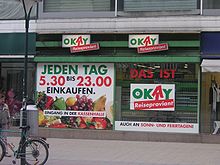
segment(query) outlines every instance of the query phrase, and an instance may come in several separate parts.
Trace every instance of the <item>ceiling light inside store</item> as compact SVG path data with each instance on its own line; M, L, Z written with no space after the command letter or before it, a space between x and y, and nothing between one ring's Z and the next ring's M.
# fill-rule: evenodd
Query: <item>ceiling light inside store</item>
M146 68L148 66L138 64L137 66L139 67Z
M188 64L184 64L184 68L187 69L188 68Z
M155 65L154 68L160 68L160 65Z

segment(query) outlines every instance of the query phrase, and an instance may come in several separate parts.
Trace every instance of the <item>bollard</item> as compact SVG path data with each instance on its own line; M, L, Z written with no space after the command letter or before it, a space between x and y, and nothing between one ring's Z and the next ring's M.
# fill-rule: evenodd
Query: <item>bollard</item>
M36 136L38 136L38 111L36 107L36 105L27 105L27 125L31 126L30 127L30 130L28 131L29 135Z

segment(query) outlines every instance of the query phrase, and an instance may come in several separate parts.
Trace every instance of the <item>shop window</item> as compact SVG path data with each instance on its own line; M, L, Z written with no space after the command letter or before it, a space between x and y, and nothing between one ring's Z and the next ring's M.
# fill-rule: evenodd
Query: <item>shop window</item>
M12 117L12 124L16 126L20 125L19 124L20 114L20 108L22 107L23 89L23 76L24 70L23 63L1 63L1 89L3 89L6 93L6 103L8 104L11 117ZM35 66L33 63L29 63L28 68L28 82L27 86L28 92L28 100L34 100L35 88Z
M117 75L116 101L116 120L124 121L155 122L161 122L184 123L197 123L198 107L198 67L196 64L186 63L120 63L116 65ZM154 108L149 108L131 109L131 91L131 84L135 84L137 86L143 83L147 88L150 86L153 88L157 86L157 84L166 84L171 86L174 90L174 107L170 108L159 108L155 106ZM154 99L152 95L153 89L143 89L144 87L140 90L145 90L146 94L145 100L150 99L150 96L153 101ZM161 89L165 91L169 89Z
M201 90L201 117L203 120L201 123L201 132L209 133L213 133L215 128L215 121L220 121L220 69L218 72L219 67L215 66L216 63L218 63L218 60L215 64L213 61L212 65L209 66L209 70L205 69L203 69L202 77ZM215 70L212 69L215 68Z

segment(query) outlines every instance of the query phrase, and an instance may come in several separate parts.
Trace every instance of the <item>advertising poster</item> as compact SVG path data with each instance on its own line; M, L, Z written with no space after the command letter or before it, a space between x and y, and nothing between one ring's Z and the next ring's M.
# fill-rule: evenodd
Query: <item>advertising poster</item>
M114 85L114 63L108 63L99 64L93 63L38 63L37 68L37 99L36 101L39 112L39 126L43 127L58 128L77 128L100 129L111 129L113 121L113 107Z
M130 91L130 109L133 110L147 110L174 111L175 109L175 84L131 84Z

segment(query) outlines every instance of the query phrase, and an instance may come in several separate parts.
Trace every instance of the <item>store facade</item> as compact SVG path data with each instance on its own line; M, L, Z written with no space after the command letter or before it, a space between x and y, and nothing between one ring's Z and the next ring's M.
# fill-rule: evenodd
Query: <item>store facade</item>
M199 133L200 67L199 40L199 34L69 34L61 35L63 34L45 35L38 35L37 48L38 54L34 60L37 64L36 87L38 94L37 98L40 115L39 126L54 128L69 128L106 129L128 131L167 132L192 133Z
M220 94L219 88L220 80L220 64L219 60L220 58L219 53L220 55L220 50L218 44L220 40L220 33L218 32L202 32L201 35L201 56L202 60L201 65L202 70L201 99L201 117L204 121L205 122L201 123L201 128L203 132L208 132L213 133L216 125L215 126L215 121L219 121L220 119L220 102L219 98Z

